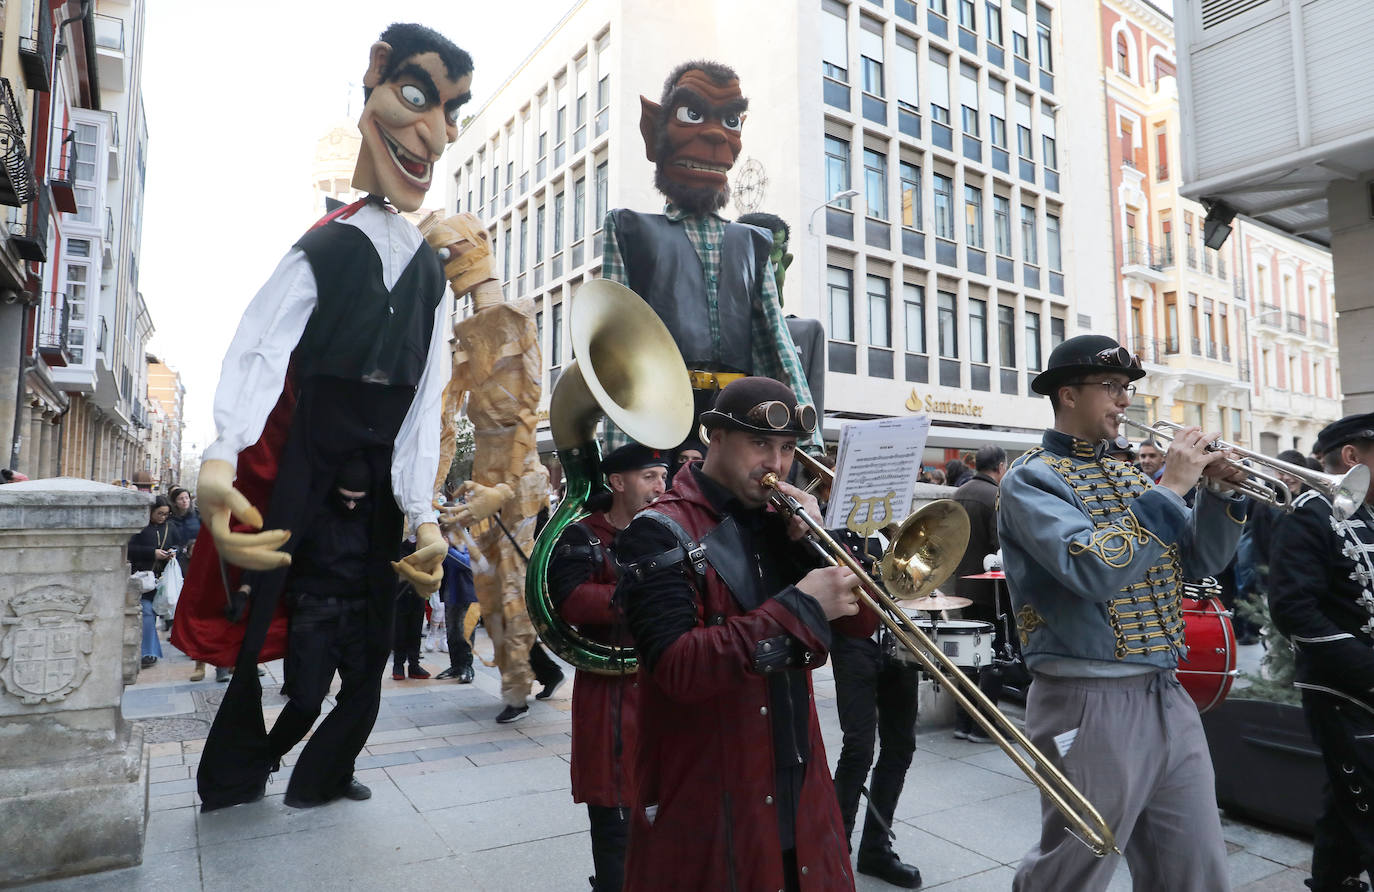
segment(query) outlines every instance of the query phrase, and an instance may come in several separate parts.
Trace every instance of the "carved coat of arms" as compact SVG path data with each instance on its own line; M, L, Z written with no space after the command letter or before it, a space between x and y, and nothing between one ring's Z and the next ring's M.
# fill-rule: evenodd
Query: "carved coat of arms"
M0 641L0 684L26 704L61 701L84 681L90 669L87 657L93 649L93 614L82 613L90 598L57 584L33 588L11 599L7 606L14 615L0 615L3 637Z

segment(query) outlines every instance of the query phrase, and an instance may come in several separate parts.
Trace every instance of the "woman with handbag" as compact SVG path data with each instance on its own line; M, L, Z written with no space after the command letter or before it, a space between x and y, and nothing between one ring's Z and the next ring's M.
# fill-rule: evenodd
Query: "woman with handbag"
M178 532L169 522L170 504L166 497L157 495L150 509L149 524L130 538L127 549L132 572L151 571L155 578L160 577L168 562L175 559L176 551L181 542ZM156 591L156 587L142 593L142 667L149 667L155 664L162 653L156 627L156 615L153 609L153 601Z

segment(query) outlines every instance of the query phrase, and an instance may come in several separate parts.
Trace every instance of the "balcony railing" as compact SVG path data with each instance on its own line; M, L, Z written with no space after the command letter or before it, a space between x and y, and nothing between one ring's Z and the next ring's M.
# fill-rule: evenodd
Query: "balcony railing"
M1162 181L1167 181L1169 178L1169 168L1167 164L1157 164L1157 180Z
M1163 342L1165 353L1171 355L1180 353L1180 342L1177 335L1172 335L1165 338Z
M1330 334L1330 327L1327 323L1317 320L1313 320L1309 323L1311 336L1325 343L1330 343L1331 339Z
M1217 266L1217 273L1218 277L1224 280L1227 278L1227 273L1226 262L1223 255L1218 253L1216 258Z
M74 132L66 128L55 128L52 137L56 150L50 149L47 180L53 195L53 203L58 210L67 213L77 213L77 207L74 189L74 180L77 158Z
M0 150L3 154L0 158L0 167L4 170L0 180L0 204L19 207L33 200L36 191L30 169L24 140L25 130L21 114L9 78L0 78Z
M19 37L18 51L26 83L28 89L43 92L49 91L51 87L49 70L51 66L53 47L53 34L52 15L48 3L32 4L37 21L32 24L28 34Z
M1217 344L1213 341L1209 340L1206 344L1206 356L1211 359L1216 359L1218 355Z
M1208 274L1212 273L1213 269L1212 253L1204 248L1202 255L1202 263L1203 271Z
M1238 299L1244 299L1246 296L1246 290L1244 276L1237 276L1234 280L1234 297Z
M1226 362L1231 361L1231 353L1229 344L1222 344L1220 349L1221 353L1221 359Z
M1285 316L1285 327L1287 331L1294 333L1306 335L1307 331L1307 318L1302 314L1291 312L1287 312Z
M1281 318L1283 314L1280 307L1276 305L1264 302L1259 303L1260 312L1256 319L1257 324L1269 326L1277 329L1282 327Z
M43 292L39 304L39 315L37 335L37 346L40 353L50 366L66 366L70 357L68 349L69 329L68 311L65 292Z
M1161 362L1160 358L1164 350L1164 341L1140 335L1136 335L1129 339L1130 347L1133 353L1137 355L1142 362Z
M1202 356L1201 341L1199 337L1191 337L1191 351L1193 355Z
M1165 252L1160 248L1142 240L1136 239L1130 239L1124 243L1124 261L1126 265L1145 266L1155 270L1163 270L1167 264L1164 256Z
M1248 360L1242 359L1238 361L1238 372L1240 379L1247 382L1251 381L1251 365Z

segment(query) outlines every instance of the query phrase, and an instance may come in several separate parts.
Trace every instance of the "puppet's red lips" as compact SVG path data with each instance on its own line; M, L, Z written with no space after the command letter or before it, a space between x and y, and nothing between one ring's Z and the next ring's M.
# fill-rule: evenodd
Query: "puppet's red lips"
M419 186L428 189L432 168L432 162L419 158L405 149L379 124L377 128L396 166Z

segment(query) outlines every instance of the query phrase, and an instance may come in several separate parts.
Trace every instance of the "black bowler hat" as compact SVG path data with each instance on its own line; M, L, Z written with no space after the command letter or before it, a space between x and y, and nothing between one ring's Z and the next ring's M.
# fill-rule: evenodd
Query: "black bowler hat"
M1060 386L1085 374L1096 372L1125 373L1132 382L1147 374L1140 366L1139 359L1111 338L1103 335L1080 335L1064 341L1051 352L1046 369L1033 379L1031 386L1036 393L1049 396Z
M804 436L811 434L816 429L817 415L814 406L798 403L794 392L788 385L771 378L757 376L738 379L721 390L712 409L702 413L701 423L708 431L718 427L749 431L771 435Z
M636 443L630 443L613 450L602 462L602 470L605 474L622 473L654 467L668 468L670 459L670 452L655 449Z
M1322 455L1345 444L1358 440L1374 440L1374 413L1348 415L1326 426L1318 435L1313 452Z

